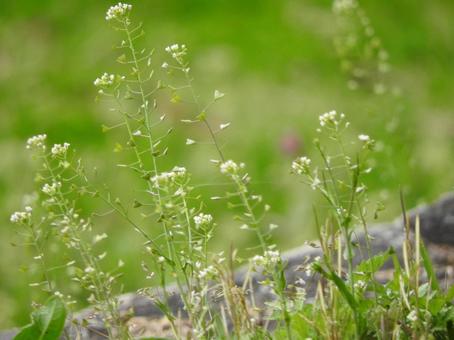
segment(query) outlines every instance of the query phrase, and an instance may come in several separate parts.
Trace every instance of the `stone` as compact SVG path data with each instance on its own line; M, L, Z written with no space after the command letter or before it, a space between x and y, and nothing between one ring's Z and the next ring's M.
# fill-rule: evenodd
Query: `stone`
M440 280L445 280L445 286L451 286L454 282L454 192L442 197L435 203L418 207L408 213L408 219L411 229L412 238L417 215L420 219L420 231ZM167 336L171 335L168 322L159 309L150 298L133 293L129 293L119 296L121 314L128 317L128 324L135 335L160 336ZM309 301L314 297L318 279L317 275L308 276L301 268L301 264L308 260L321 255L321 248L306 245L284 253L283 257L287 263L285 272L288 283L294 283L299 279L303 279L306 283L307 296ZM404 218L399 216L394 222L374 225L368 228L371 239L371 251L372 255L394 248L398 257L402 262L402 245L405 239ZM263 306L266 302L272 301L274 297L270 289L259 284L264 277L258 273L250 274L245 266L236 271L234 277L236 285L241 286L246 278L250 279L254 300L259 306ZM68 323L67 330L72 338L76 338L76 332L80 333L82 339L92 340L105 339L102 321L95 315L91 309L85 309L75 316L78 320L89 319L89 329L76 329ZM185 314L182 301L175 287L171 287L169 305L175 315L181 315L178 326L190 333L190 325L185 320ZM364 259L366 240L364 232L358 230L355 234L357 239L358 247L354 261L355 265ZM382 269L377 275L377 279L385 282L392 273L392 262L384 265ZM14 338L15 330L0 332L0 340L8 340ZM218 303L213 298L213 304Z

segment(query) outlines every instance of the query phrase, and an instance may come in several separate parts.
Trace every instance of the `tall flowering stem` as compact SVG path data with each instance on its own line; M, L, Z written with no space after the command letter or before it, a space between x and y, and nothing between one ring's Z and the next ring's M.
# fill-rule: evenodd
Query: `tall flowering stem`
M327 202L337 227L341 234L346 251L345 257L348 269L348 279L352 296L355 297L357 286L354 281L353 260L355 253L353 241L353 226L355 222L364 226L366 234L366 241L368 253L370 258L370 247L364 215L365 211L364 204L367 200L366 192L367 188L361 181L363 176L371 171L371 168L367 168L363 158L368 151L373 149L375 141L367 135L361 134L357 137L360 144L360 150L353 158L347 154L343 134L350 125L344 114L340 114L335 111L330 111L319 116L320 127L318 132L327 136L337 149L333 157L318 138L313 142L321 158L322 163L320 167L314 167L311 160L305 156L297 158L292 164L292 172L302 177L311 188L320 192ZM353 307L353 312L355 317L357 334L359 335L362 323L358 311ZM325 253L325 263L334 276L328 253ZM325 273L318 264L316 266L321 272ZM341 271L339 267L337 272L339 276ZM341 249L341 242L336 246ZM325 244L325 240L321 239L322 244Z
M29 244L34 248L35 252L34 260L38 261L42 274L44 277L44 281L30 284L30 286L44 286L44 290L49 293L55 293L54 285L50 276L51 269L47 263L47 253L45 252L45 248L48 232L43 227L42 223L38 223L33 220L33 208L30 206L26 206L23 211L17 211L12 214L10 218L10 222L24 228L25 233L25 237L30 240Z
M225 198L229 200L236 198L239 200L228 204L232 207L237 207L241 208L243 212L238 218L243 222L242 229L247 230L253 230L256 234L262 250L266 251L268 244L268 233L263 231L260 226L265 213L269 210L269 206L262 203L262 196L253 194L250 189L251 178L245 170L245 163L238 164L231 160L227 160L218 141L217 134L230 126L230 123L221 124L218 130L214 129L208 119L207 113L212 105L223 98L225 94L217 90L214 91L213 98L204 106L201 105L199 98L193 85L193 78L191 74L191 69L187 57L188 50L186 45L173 44L164 49L170 56L172 60L163 64L162 67L170 73L175 71L183 74L185 83L181 86L167 86L173 93L184 90L189 90L193 103L196 107L197 113L194 120L183 120L187 123L193 123L200 122L206 127L212 144L214 145L220 159L212 162L218 165L221 173L229 178L236 188L236 192L232 194L228 194L224 197L216 197L216 199ZM194 140L188 139L187 145L196 143ZM261 205L261 211L258 211L258 205Z
M264 218L270 207L268 204L264 204L262 196L253 193L250 187L251 178L247 172L245 164L243 163L238 164L232 160L226 159L219 142L217 136L219 132L229 127L231 123L220 124L219 129L215 130L212 126L207 117L209 108L216 102L224 97L224 93L215 90L211 101L206 105L202 107L193 85L193 79L190 72L191 70L187 58L188 48L184 45L174 44L167 47L165 50L171 57L171 62L166 62L161 66L170 73L178 72L184 76L185 85L179 86L168 86L177 102L179 98L176 94L178 91L189 90L193 103L196 107L197 113L193 120L184 120L185 123L202 123L208 131L211 142L215 147L218 154L219 159L211 161L219 167L220 173L228 178L235 187L234 193L227 193L223 196L212 197L215 199L227 199L229 207L241 210L241 214L235 217L242 223L241 229L253 231L256 235L263 253L267 253L275 246L269 243L269 234L277 225L270 225L269 230L264 232L262 225ZM280 311L282 314L282 320L286 326L288 339L291 335L290 319L286 302L286 282L283 274L285 266L281 260L281 266L276 266L269 273L275 283L275 287L274 291L280 302ZM188 139L186 144L191 145L196 143L193 139ZM230 297L230 292L225 292L223 296Z
M120 337L126 339L130 338L128 330L121 320L113 286L116 280L117 269L111 272L103 271L100 263L106 254L96 254L95 245L108 236L105 234L95 235L91 241L87 240L91 233L93 227L90 219L81 217L76 201L87 192L85 184L86 180L83 168L80 161L72 158L69 143L55 144L49 149L46 144L46 138L44 134L29 138L26 148L32 150L41 167L38 171L37 179L41 186L41 202L46 211L45 215L41 220L41 225L45 224L54 229L57 237L66 247L69 251L74 252L80 257L80 261L72 261L64 266L70 266L75 268L75 275L70 278L77 282L91 294L88 300L93 304L103 320L110 339ZM32 227L31 218L31 210L27 209L27 216L13 214L11 220L14 222L18 220ZM50 290L54 290L49 279L47 279ZM43 232L43 228L39 228L34 234ZM41 254L37 257L41 258L45 255ZM55 291L56 296L62 294Z
M155 95L162 87L160 81L153 82L152 56L153 52L138 48L136 41L144 34L141 24L135 26L129 18L132 7L124 4L119 4L108 10L106 18L114 28L124 34L124 39L117 48L125 52L116 60L129 68L129 76L118 76L105 73L94 82L100 96L114 101L116 105L115 111L120 114L121 122L112 127L105 127L105 131L118 127L126 127L128 141L125 148L132 150L135 157L134 163L119 165L138 173L146 182L147 202L134 201L133 208L145 208L152 206L154 210L151 214L147 212L146 216L154 216L162 228L163 243L149 236L147 231L130 217L127 209L111 200L110 195L104 197L105 201L116 210L146 238L146 252L150 254L160 277L161 286L165 301L158 303L167 316L176 337L181 337L174 322L175 317L165 305L168 301L167 278L169 274L174 278L195 333L202 337L210 333L210 327L207 323L208 303L208 282L212 271L208 266L208 253L207 244L212 235L215 225L211 216L201 212L201 208L194 205L193 201L200 201L191 195L190 176L184 167L175 167L169 171L159 171L159 158L166 155L167 149L163 142L173 129L168 129L164 135L156 136L156 127L164 123L165 115L158 115L159 107ZM131 109L131 105L125 105L124 101L133 99L137 104L137 109ZM153 275L144 262L143 267L150 279ZM152 294L154 299L159 299L156 294Z

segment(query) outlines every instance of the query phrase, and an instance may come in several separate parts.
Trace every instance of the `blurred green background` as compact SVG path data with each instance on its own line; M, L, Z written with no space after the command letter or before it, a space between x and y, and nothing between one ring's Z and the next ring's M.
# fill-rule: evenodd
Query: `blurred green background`
M158 66L163 59L165 46L175 42L188 44L193 72L199 92L208 100L216 88L228 94L213 110L211 119L217 124L228 121L233 125L221 136L228 158L246 162L253 179L253 186L273 208L270 219L281 226L275 241L284 249L299 245L306 239L314 237L311 210L318 199L311 190L297 183L289 174L290 161L297 153L311 155L314 151L311 145L319 114L334 109L346 113L352 124L352 137L365 132L378 141L379 150L372 160L375 170L369 179L370 197L385 201L386 208L379 220L389 220L399 213L398 197L399 187L403 187L409 206L435 199L442 193L453 189L454 177L454 24L454 2L447 0L418 1L408 0L392 1L369 0L360 2L389 55L392 68L386 80L391 86L401 88L401 96L378 95L365 88L350 90L347 85L349 79L341 69L333 42L339 32L329 0L146 0L133 2L133 18L143 22L147 34L143 45L156 49L155 59ZM121 67L115 64L112 46L121 39L104 21L105 11L112 3L108 1L50 1L0 1L0 329L27 322L31 299L40 297L26 285L33 279L33 271L21 271L22 266L29 263L31 254L27 249L9 245L19 240L9 220L11 212L20 208L23 195L33 190L33 163L24 147L26 138L37 133L47 133L51 142L70 142L78 151L89 168L97 167L101 178L121 197L131 197L138 186L131 176L114 168L123 156L112 152L114 143L121 137L115 133L102 134L101 125L115 121L105 106L94 102L93 80L103 72L121 72ZM183 144L186 138L203 140L207 134L202 128L182 126L178 121L188 116L181 107L169 104L163 108L177 125L175 135L170 141L170 154L165 164L186 165L194 174L194 183L213 184L218 180L208 160L215 155L211 147L206 145L188 147ZM111 215L98 221L97 228L109 232L107 266L122 258L125 262L124 290L133 290L146 285L140 266L142 240L122 221ZM251 243L222 203L209 202L207 209L219 223L215 248L227 249L231 243L242 249ZM220 194L225 188L213 185L203 192ZM95 201L90 209L102 211L103 207ZM64 288L69 292L74 288L68 283Z

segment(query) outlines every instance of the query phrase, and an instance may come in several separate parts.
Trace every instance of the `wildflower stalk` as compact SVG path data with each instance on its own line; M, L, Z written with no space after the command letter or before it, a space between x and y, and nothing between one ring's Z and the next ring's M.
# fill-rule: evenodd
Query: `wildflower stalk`
M338 245L339 252L341 246L345 247L349 286L350 292L341 287L338 287L348 301L353 313L356 327L356 336L359 337L363 330L364 321L357 307L356 297L357 297L353 267L353 261L354 255L352 235L352 222L357 221L362 224L365 231L367 254L371 256L371 249L362 205L359 196L365 191L366 187L360 183L360 176L366 171L362 169L362 163L358 153L354 162L347 154L342 137L342 131L350 126L345 120L345 114L338 115L334 110L324 114L319 117L321 127L318 132L326 131L330 140L334 141L340 151L338 155L332 157L327 155L319 140L315 140L315 145L321 157L323 164L323 171L319 174L318 168L311 170L311 160L306 157L300 157L292 163L292 170L295 174L302 175L307 179L306 181L314 190L318 190L327 201L331 209L333 216L342 236L343 242ZM327 273L319 267L319 271L331 276L336 275L337 277L333 282L340 286L342 281L338 281L340 269L340 255L339 253L337 274L331 269L330 258L325 251L325 264L329 269ZM369 150L373 148L375 142L366 135L359 135L358 139L362 144L362 150ZM325 244L321 233L321 243ZM344 183L344 176L348 182ZM320 175L324 181L319 180ZM354 215L357 210L358 216Z
M201 330L200 336L205 336L205 323L207 310L200 311L191 301L194 291L201 295L204 300L204 306L208 306L205 279L201 281L197 278L197 272L207 270L208 257L207 252L207 240L210 236L210 230L205 234L205 230L198 235L194 234L200 226L195 222L197 209L191 208L187 194L192 190L188 185L189 181L184 168L175 167L171 172L159 172L157 158L165 154L165 150L158 152L157 147L162 138L153 138L154 132L151 117L157 107L156 100L151 97L161 87L159 82L154 90L147 92L148 83L152 77L152 70L149 77L144 77L144 68L143 63L146 59L149 68L152 52L142 56L145 50L141 51L139 55L135 41L142 33L135 34L142 26L132 27L129 17L130 5L124 5L125 10L109 18L114 23L114 27L125 34L126 40L122 42L120 48L127 49L129 57L122 56L117 60L122 64L131 65L131 78L110 76L111 82L103 82L102 77L95 81L95 85L100 87L100 94L114 98L122 118L122 125L126 127L129 140L128 146L133 149L136 160L133 164L125 166L140 173L141 177L147 180L147 192L152 198L158 220L162 227L166 251L147 237L147 244L154 246L148 253L156 256L157 267L161 275L161 286L165 300L169 298L166 286L166 267L170 267L194 330ZM121 89L122 84L126 84L126 96L132 96L138 99L139 107L136 114L129 114L122 106L121 99L122 94ZM143 229L133 222L125 210L117 207L116 210L143 235L147 236ZM173 319L164 305L160 305L167 316L177 338L179 338ZM186 229L186 236L183 247L176 239L183 232L180 226ZM145 136L148 146L141 150L137 139ZM145 154L149 156L151 164L151 170L147 169ZM144 134L139 130L134 132L133 125L144 128ZM109 197L104 198L110 205L114 206ZM205 269L201 268L198 264L203 262ZM158 123L162 122L162 116Z
M225 95L216 90L213 100L209 102L206 106L202 108L197 94L193 85L193 79L190 75L190 70L189 63L185 58L187 53L187 49L185 45L180 46L176 44L167 47L166 51L171 54L172 58L176 61L177 65L170 65L166 63L163 65L182 72L186 83L184 87L189 89L198 114L196 116L197 121L202 122L208 131L212 144L214 145L219 157L221 165L226 163L226 159L223 153L213 128L207 117L207 111L216 101ZM266 237L260 229L259 224L260 220L253 209L248 195L249 191L247 184L239 176L229 176L236 187L241 204L247 218L247 223L255 232L259 241L262 251L266 251L267 247ZM177 89L176 87L168 86L173 91Z
M207 111L213 103L225 95L216 90L212 101L202 108L199 100L193 85L193 79L190 75L190 69L189 64L185 57L187 53L187 49L185 45L175 44L165 48L177 65L170 65L164 62L163 67L182 72L184 75L185 85L180 88L169 86L172 92L183 88L189 89L198 113L195 121L202 122L207 129L212 143L214 145L220 159L217 163L222 174L227 175L236 188L235 194L227 194L226 198L237 196L240 203L233 203L232 206L242 207L243 214L238 218L244 222L243 229L253 230L259 242L259 245L263 253L267 253L269 246L266 236L261 229L260 223L264 216L259 217L254 209L262 200L261 196L251 194L249 188L250 178L248 174L241 171L245 168L244 164L238 165L231 160L226 160L214 131L207 117ZM279 301L282 321L284 322L287 332L287 338L292 339L290 322L290 318L287 307L286 285L284 273L284 266L280 265L269 272L275 284L273 288ZM265 204L263 215L269 210L269 206ZM226 297L231 296L226 291Z
M92 230L91 221L79 217L76 206L77 202L73 196L80 195L84 190L79 183L85 180L80 162L74 167L68 156L69 143L55 144L48 153L44 134L29 139L26 147L35 151L37 159L41 161L42 167L38 172L37 178L44 183L41 190L45 198L41 199L47 211L47 215L41 223L48 222L52 227L57 227L59 238L68 249L76 251L82 260L82 268L77 268L78 272L72 279L78 282L92 294L90 301L98 305L97 310L102 313L101 317L105 324L110 340L120 336L125 339L130 339L129 333L120 320L117 301L112 292L112 286L116 277L102 271L99 262L102 257L94 255L92 248L84 238L84 232ZM95 236L94 244L100 240L105 236ZM49 289L53 289L48 278L49 284ZM41 228L38 233L43 233Z
M52 282L50 278L50 269L47 263L47 256L44 249L43 244L43 236L44 231L41 227L42 223L37 224L33 223L32 207L26 206L24 211L20 212L16 212L11 215L10 221L21 226L25 229L26 235L27 238L31 239L31 242L27 244L32 246L35 250L35 254L36 254L33 258L38 261L41 269L42 274L45 280L44 282L35 283L29 284L34 286L38 285L40 286L44 284L48 288L44 289L49 293L54 293L54 288Z
M130 338L128 331L121 323L118 308L118 304L115 297L111 294L109 286L112 284L108 282L112 278L104 274L100 266L98 258L93 255L92 251L88 245L83 239L83 236L76 226L84 222L78 219L78 215L73 208L69 207L68 201L63 195L61 188L57 188L56 196L54 196L55 202L60 211L60 220L55 221L67 226L70 232L70 241L69 246L78 251L82 259L85 270L86 276L82 276L80 279L88 282L88 287L92 286L92 291L95 295L95 301L105 305L100 308L106 308L107 316L104 320L110 340L116 338L117 331L121 337ZM45 168L49 171L49 179L55 184L61 177L56 175L49 161L48 156L44 155ZM83 225L82 230L86 227ZM74 206L75 202L71 205Z

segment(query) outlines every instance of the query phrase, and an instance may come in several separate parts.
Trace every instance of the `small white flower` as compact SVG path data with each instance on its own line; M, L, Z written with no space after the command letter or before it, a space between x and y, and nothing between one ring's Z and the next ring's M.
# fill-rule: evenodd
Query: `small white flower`
M32 208L28 206L26 208L25 206L25 211L19 212L15 212L11 215L10 220L12 223L19 224L23 224L28 222L31 218Z
M191 145L197 143L193 140L188 138L187 140L186 138L186 145Z
M209 214L208 214L201 213L193 217L196 228L202 228L210 226L210 225L213 221L213 217Z
M271 250L266 250L263 255L264 256L257 255L252 258L252 262L255 268L256 267L262 267L266 270L270 270L268 269L273 268L281 261L281 256L279 251Z
M47 135L45 134L40 134L31 137L27 140L26 147L26 149L40 149L45 150L46 148L45 142L47 138Z
M54 196L57 192L57 190L61 188L62 185L61 182L53 182L51 185L46 183L42 188L42 192L50 196Z
M279 251L267 250L269 251L265 251L264 256L267 261L272 264L274 264L278 263L281 259Z
M167 69L169 66L170 65L166 62L165 62L160 66L164 69Z
M235 162L231 160L227 160L226 162L220 164L220 172L223 174L228 174L232 175L237 173L240 167Z
M54 144L51 150L52 156L56 157L57 156L61 156L65 155L70 145L69 143L66 143L62 144Z
M363 142L369 142L371 140L369 136L364 134L360 134L358 137L359 140Z
M165 51L171 55L173 59L177 60L177 61L181 62L181 57L186 55L187 53L187 49L185 44L181 45L181 46L177 44L173 44L165 48ZM182 71L186 73L190 70L185 71L187 70L186 69Z
M115 75L106 73L105 72L102 76L95 79L94 84L97 87L101 87L105 88L109 87L113 85L115 81Z
M175 178L182 178L186 175L187 171L185 167L175 166L172 170L173 174Z
M309 157L302 156L293 161L291 167L293 172L297 174L309 173L309 168L311 164L311 159L307 158Z
M163 256L159 256L161 257L158 257L158 263L164 263L165 262L165 258Z
M175 180L184 178L186 175L186 168L182 167L175 166L170 172L163 172L159 174L154 176L150 179L153 184L154 187L159 189L170 184L175 182Z
M88 274L91 273L93 273L95 270L93 267L89 266L85 268L84 272Z
M55 291L54 294L55 296L62 299L64 296L61 292L57 291Z
M357 280L354 284L354 288L361 290L365 288L367 283L362 280Z
M107 12L106 15L105 19L108 21L115 19L119 20L123 19L128 15L132 8L132 5L119 2L118 4L110 7Z
M319 116L320 125L323 127L326 125L330 124L334 125L338 125L339 122L337 120L337 112L333 110L325 113Z
M179 49L179 45L177 44L173 44L168 46L165 48L165 51L169 53L172 52L177 51Z
M137 130L132 133L134 137L135 136L141 136L142 134L141 130Z
M206 268L200 271L198 275L199 279L203 279L210 275L214 275L216 273L215 268L211 265Z

